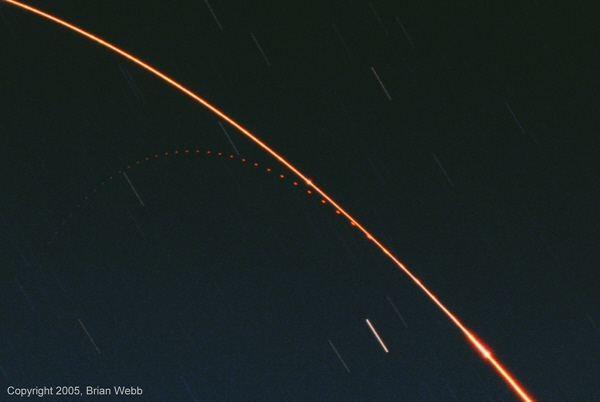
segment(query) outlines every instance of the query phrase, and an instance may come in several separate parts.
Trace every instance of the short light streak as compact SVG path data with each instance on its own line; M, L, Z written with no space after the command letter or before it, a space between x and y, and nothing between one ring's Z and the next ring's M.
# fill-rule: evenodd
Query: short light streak
M369 3L370 6L375 16L383 30L385 32L386 36L388 36L388 32L383 23L379 17L375 9L371 3Z
M218 122L223 131L233 148L239 157L240 154L238 150L229 136L225 128L220 121Z
M389 296L386 296L388 300L399 317L400 319L403 323L406 328L408 328L408 326L407 324L398 310L395 305L392 301Z
M339 359L342 363L345 368L348 372L349 373L351 373L348 367L335 347L331 341L332 340L328 340L329 343L338 357Z
M145 207L145 206L138 193L134 187L130 180L125 172L122 172L122 173L125 177L135 194L142 206Z
M35 8L14 0L1 0L34 13L65 27L117 53L150 72L184 93L208 109L213 113L234 127L302 179L306 184L319 194L351 222L350 223L362 232L387 256L425 293L465 336L475 349L481 353L484 360L487 360L503 379L523 401L534 401L523 388L483 344L402 262L401 262L364 227L360 224L343 208L295 167L270 147L245 128L211 104L185 87L141 60L121 49L86 31L56 17Z
M220 23L217 17L209 3L208 0L205 0L205 2L212 15L219 27L222 32L223 30L223 28Z
M252 32L250 32L251 36L266 62L268 66L272 66L271 65L262 48L255 37Z
M82 322L81 319L78 319L80 325L85 332L91 342L95 348L98 354L102 354L101 353L99 349L95 343L93 339Z
M390 95L383 84L383 83L381 80L373 67L371 67L371 69L386 95L391 102L392 99Z
M335 31L340 39L344 47L347 51L350 56L352 56L352 54L345 42L338 29L334 22L333 24L333 27Z
M453 183L449 177L447 173L436 156L435 154L432 154L435 160L440 168L451 185L452 186L454 186Z
M381 338L369 320L370 319L366 319L366 321L368 325L379 342L386 353L389 353L389 351L383 342Z
M402 24L397 16L396 15L396 19L398 23L402 29L412 48L415 49L415 47L410 37Z

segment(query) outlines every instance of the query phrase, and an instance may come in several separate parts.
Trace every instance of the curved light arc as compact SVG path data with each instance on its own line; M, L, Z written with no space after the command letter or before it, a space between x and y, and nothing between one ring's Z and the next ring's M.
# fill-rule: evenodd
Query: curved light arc
M386 255L432 300L463 334L483 359L488 361L498 374L513 390L523 401L532 402L533 398L528 393L498 360L494 357L492 353L434 294L399 260L378 240L362 225L355 220L350 214L294 166L270 147L253 134L223 112L187 88L158 70L127 52L108 42L78 27L47 13L35 8L13 0L2 0L4 1L41 16L71 30L115 52L155 75L187 95L208 109L213 113L234 127L299 177L310 187L339 211L343 215Z

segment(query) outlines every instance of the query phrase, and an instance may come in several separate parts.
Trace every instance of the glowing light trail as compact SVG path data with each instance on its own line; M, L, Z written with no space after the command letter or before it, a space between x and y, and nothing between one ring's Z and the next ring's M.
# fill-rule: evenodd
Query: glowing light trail
M350 223L362 232L386 255L431 299L465 336L475 349L481 353L483 359L487 360L502 378L515 392L524 401L530 402L534 400L527 392L502 365L484 345L427 287L401 262L364 227L360 224L344 209L328 195L289 162L253 134L205 100L174 80L127 52L80 28L40 10L14 0L2 0L6 2L41 16L67 28L117 53L150 72L184 93L208 109L216 115L233 126L298 176L310 187L350 221Z
M389 351L383 342L381 338L369 320L370 319L366 319L366 322L379 342L382 347L386 353L389 353Z

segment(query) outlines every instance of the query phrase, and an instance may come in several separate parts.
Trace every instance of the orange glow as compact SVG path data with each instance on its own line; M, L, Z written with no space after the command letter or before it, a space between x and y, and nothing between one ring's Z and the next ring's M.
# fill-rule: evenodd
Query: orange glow
M505 382L509 385L522 400L528 402L533 400L523 388L483 345L477 338L415 275L364 227L360 224L345 210L294 166L253 134L217 108L179 83L157 70L153 67L125 51L84 30L58 18L32 7L13 0L4 0L5 3L9 3L48 19L73 31L115 52L155 75L201 104L221 119L225 121L238 130L300 178L310 187L348 219L352 225L356 227L368 237L370 237L374 244L430 298L464 335L477 351L483 354L483 358L488 361Z

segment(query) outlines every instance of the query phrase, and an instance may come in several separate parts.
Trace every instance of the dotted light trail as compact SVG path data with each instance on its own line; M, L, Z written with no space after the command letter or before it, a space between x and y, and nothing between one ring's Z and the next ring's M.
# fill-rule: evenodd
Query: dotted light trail
M532 402L533 398L527 392L498 360L494 357L492 353L447 307L401 262L364 227L355 220L351 215L300 171L275 151L250 132L224 113L190 90L146 63L127 52L80 28L40 10L14 0L2 0L6 2L41 16L67 28L117 53L155 75L187 95L208 109L213 113L234 127L298 176L310 187L332 206L349 220L350 224L358 229L386 255L433 301L464 335L471 344L481 355L483 359L487 361L523 401Z

